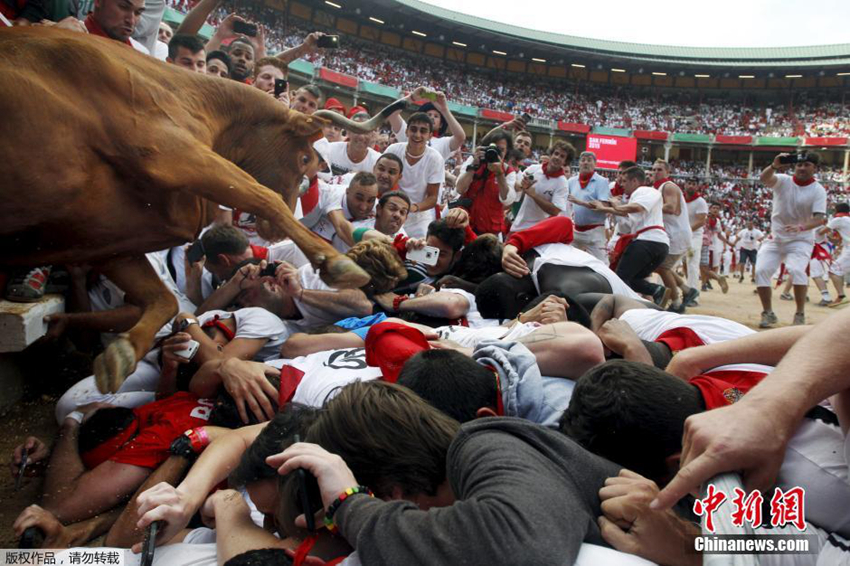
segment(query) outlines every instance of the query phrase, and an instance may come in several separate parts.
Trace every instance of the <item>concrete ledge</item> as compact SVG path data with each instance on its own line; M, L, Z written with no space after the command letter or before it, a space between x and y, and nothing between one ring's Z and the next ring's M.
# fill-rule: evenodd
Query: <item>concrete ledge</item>
M46 315L64 312L64 298L60 295L46 295L41 301L33 303L18 303L0 300L0 353L18 352L23 350L47 332L47 324L42 321Z

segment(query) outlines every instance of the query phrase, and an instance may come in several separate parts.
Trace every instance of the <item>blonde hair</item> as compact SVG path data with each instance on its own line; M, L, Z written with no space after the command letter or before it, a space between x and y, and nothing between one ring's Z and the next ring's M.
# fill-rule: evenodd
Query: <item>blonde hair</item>
M360 242L344 254L370 275L371 279L369 290L375 294L379 294L391 291L401 281L407 278L407 272L400 257L392 245L382 240L372 239Z

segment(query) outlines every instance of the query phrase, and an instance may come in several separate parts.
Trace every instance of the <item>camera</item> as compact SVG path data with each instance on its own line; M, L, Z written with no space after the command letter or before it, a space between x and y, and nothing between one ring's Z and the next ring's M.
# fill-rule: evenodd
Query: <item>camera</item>
M256 37L258 29L256 25L238 20L233 22L233 31L237 34L241 34L252 37Z
M781 164L790 165L796 165L794 164L805 162L809 160L809 157L807 153L793 153L787 155L781 156L779 160Z
M339 35L324 35L319 37L317 41L316 46L320 48L335 49L339 47Z
M501 157L501 153L497 145L491 143L485 150L485 156L484 161L489 164L490 163L498 163Z
M280 262L269 262L266 266L260 273L260 277L274 277L277 268L280 264Z

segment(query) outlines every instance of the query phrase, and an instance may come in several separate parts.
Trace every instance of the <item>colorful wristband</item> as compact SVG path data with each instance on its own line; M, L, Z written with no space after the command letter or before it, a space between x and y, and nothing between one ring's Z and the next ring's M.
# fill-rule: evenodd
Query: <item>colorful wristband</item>
M396 297L395 297L393 301L393 310L397 312L398 312L401 304L402 303L410 298L409 296L405 295L400 295Z
M338 532L338 528L335 523L333 518L336 512L341 505L347 498L356 494L363 494L373 498L374 496L373 492L367 487L362 485L346 489L336 500L334 500L328 508L324 519L324 523L327 529L332 533Z

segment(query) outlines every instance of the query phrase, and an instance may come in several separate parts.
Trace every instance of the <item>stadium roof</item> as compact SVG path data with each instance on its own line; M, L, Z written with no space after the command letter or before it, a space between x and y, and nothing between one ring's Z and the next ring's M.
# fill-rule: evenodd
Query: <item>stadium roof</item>
M753 48L718 47L681 47L600 40L540 31L519 27L445 9L417 0L348 0L346 6L358 5L365 16L375 15L402 28L416 28L429 33L429 37L443 36L467 44L476 49L497 50L513 55L521 49L525 58L536 57L550 61L565 58L567 62L636 64L654 68L710 68L714 71L725 68L739 70L746 68L755 70L790 69L818 71L824 68L850 67L850 44L797 47Z

